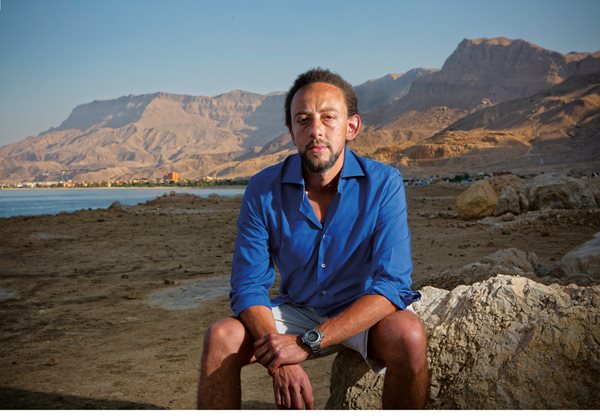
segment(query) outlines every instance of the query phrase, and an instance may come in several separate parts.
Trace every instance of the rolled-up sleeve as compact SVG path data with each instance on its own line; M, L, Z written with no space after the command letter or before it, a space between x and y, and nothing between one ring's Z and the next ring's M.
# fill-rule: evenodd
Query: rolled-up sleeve
M237 316L248 307L258 305L270 307L269 290L274 281L274 268L269 251L269 238L266 226L266 222L262 209L260 192L257 185L251 181L246 189L243 200L238 221L238 230L232 265L230 300L232 312Z
M404 309L412 303L420 299L420 293L411 290L411 277L412 267L410 243L411 238L407 220L407 206L402 178L399 173L390 178L383 193L373 237L371 283L364 294L379 294L384 296L400 309Z

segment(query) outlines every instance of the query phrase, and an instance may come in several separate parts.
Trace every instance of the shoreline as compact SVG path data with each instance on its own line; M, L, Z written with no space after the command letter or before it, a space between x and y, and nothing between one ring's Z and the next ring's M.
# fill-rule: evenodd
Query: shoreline
M82 188L57 188L7 189L4 194L0 189L0 219L16 217L54 216L62 212L71 213L83 210L97 210L108 209L114 202L118 202L124 206L134 206L171 193L180 194L190 194L204 198L214 195L221 197L228 197L243 196L246 186L227 186L225 187L124 187Z
M104 190L127 189L173 189L177 188L188 189L239 189L246 186L246 184L226 184L228 185L216 186L128 186L106 187L0 187L0 191L4 190L13 191L58 190Z

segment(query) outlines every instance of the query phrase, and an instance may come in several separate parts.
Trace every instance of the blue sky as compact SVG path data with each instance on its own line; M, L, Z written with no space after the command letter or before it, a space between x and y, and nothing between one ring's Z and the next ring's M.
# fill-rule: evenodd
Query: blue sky
M263 93L286 90L298 73L315 66L326 67L338 72L354 84L417 67L439 68L463 38L497 37L521 38L558 52L600 50L600 1L590 0L420 1L334 0L272 1L186 0L0 0L0 145L14 142L60 124L75 106L95 100L160 91L198 95L214 95L236 89Z

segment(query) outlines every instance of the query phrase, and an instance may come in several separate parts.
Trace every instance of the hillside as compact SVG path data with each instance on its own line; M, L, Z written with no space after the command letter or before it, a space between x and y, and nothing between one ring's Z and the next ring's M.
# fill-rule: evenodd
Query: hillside
M382 132L390 132L400 143L406 140L419 141L429 137L461 118L471 113L509 100L528 96L559 83L574 75L600 71L600 53L572 53L565 55L545 49L523 40L512 40L505 38L463 40L445 62L441 70L423 76L413 82L408 93L402 98L386 106L370 112L365 117L365 121L376 129L370 131L370 137L391 137ZM372 153L376 150L371 147L364 147L365 153ZM388 142L379 147L391 146Z
M462 41L439 70L414 69L404 74L391 74L356 86L364 128L352 147L358 152L403 167L410 174L424 174L437 171L470 171L494 162L503 167L503 162L525 154L530 160L518 163L522 168L564 160L582 163L594 161L593 139L597 135L595 95L583 92L585 83L596 84L592 79L573 77L600 71L600 52L559 54L522 40L482 38ZM246 177L294 152L283 118L284 93L262 95L238 90L212 97L156 93L96 101L76 107L63 123L40 134L0 148L0 182L59 180L107 180L162 177L167 171L178 171L183 178L196 179L208 175L227 178ZM572 97L555 92L561 99L556 104L550 96L542 100L538 93L558 85L572 93ZM558 140L551 149L549 139ZM543 139L543 151L537 147ZM568 138L578 142L563 143Z
M600 54L573 53L565 55L545 49L523 40L512 40L505 38L483 38L471 40L465 38L456 49L446 60L441 70L418 79L412 85L408 94L388 110L388 119L409 109L418 110L444 106L457 109L475 110L516 98L529 96L541 90L560 83L575 75L600 71Z
M600 170L600 72L575 76L558 85L530 96L509 101L473 113L457 121L427 140L404 147L399 145L378 150L374 155L377 159L394 163L400 162L407 172L420 175L457 171L467 167L471 171L500 171L567 170L581 168Z
M196 178L206 174L209 169L242 154L255 147L260 148L284 131L282 114L283 98L281 94L261 95L240 91L234 91L214 97L176 95L164 93L123 97L113 100L97 101L76 107L68 118L58 127L0 149L0 178L31 178L36 179L55 178L58 170L69 172L72 179L76 180L109 178L155 177L171 170L178 170L186 176Z
M435 69L429 69L417 68L409 71L403 74L390 74L378 79L368 81L355 87L355 91L359 99L359 109L361 113L370 112L400 99L407 95L413 82L418 79L426 75L439 71Z

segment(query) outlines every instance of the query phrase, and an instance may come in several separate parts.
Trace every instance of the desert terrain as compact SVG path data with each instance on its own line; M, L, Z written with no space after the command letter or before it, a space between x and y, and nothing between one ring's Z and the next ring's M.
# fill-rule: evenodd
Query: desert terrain
M48 216L0 218L0 409L61 409L125 408L146 409L190 409L195 407L197 381L203 333L213 321L230 315L227 296L227 286L241 198L212 197L204 199L188 195L168 195L142 205L130 207L115 205L105 210L89 210ZM437 273L472 263L497 250L513 247L536 254L542 265L550 266L567 252L588 240L600 229L600 209L532 211L512 217L492 217L468 222L457 217L454 200L467 186L439 183L426 186L407 186L414 266L413 281L420 287L430 283ZM243 368L243 409L275 409L270 379L261 365ZM329 395L329 372L334 356L304 363L313 383L317 408L323 408ZM445 284L431 284L443 288Z

